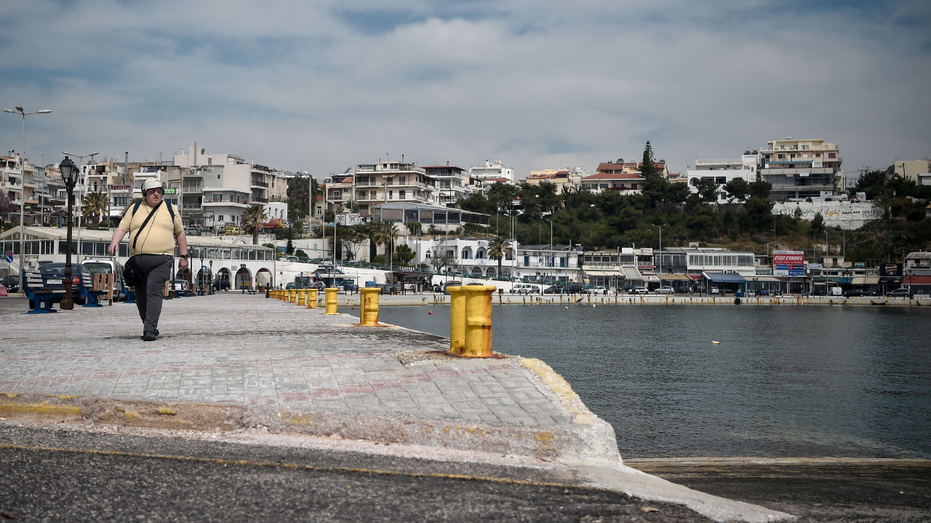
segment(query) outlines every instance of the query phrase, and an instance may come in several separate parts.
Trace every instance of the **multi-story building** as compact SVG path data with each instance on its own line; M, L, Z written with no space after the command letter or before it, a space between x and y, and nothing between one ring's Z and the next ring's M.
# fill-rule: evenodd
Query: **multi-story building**
M469 192L469 180L466 174L466 170L456 166L452 166L448 165L430 166L423 167L427 177L428 184L432 185L434 189L430 203L445 206L454 206L456 202L467 197Z
M618 191L624 194L638 194L642 189L642 185L645 179L639 170L639 164L628 162L620 159L616 162L609 161L599 164L596 173L581 179L581 187L595 193L599 193L608 190Z
M242 213L251 205L258 203L266 207L269 202L273 184L286 185L284 180L278 178L276 171L266 166L246 161L240 157L226 153L214 154L207 154L204 149L196 146L186 148L186 152L174 156L174 166L178 167L183 178L182 185L185 216L202 216L205 227L218 227L228 224L240 225Z
M525 281L547 284L560 283L581 283L580 267L579 263L581 252L572 248L568 245L555 245L543 244L541 245L526 245L518 246L516 250L516 263L514 269L513 276Z
M767 147L760 151L761 159L760 179L773 185L770 198L775 200L802 199L827 196L844 192L843 172L841 168L842 160L837 146L822 139L794 139L790 138L769 141Z
M357 203L362 214L372 214L375 205L385 203L400 203L424 204L431 203L434 187L427 177L425 169L403 161L398 162L380 161L374 164L359 164L353 170L352 200Z
M351 172L340 174L333 174L325 178L321 190L323 194L324 206L324 212L337 213L350 204L353 200L353 193L354 177Z
M432 239L424 239L410 236L399 239L399 243L406 243L415 253L414 263L433 267L440 273L448 273L454 276L463 276L472 278L509 279L514 275L517 242L512 240L501 261L501 274L498 273L498 260L489 255L489 240L480 238L464 238L454 237L446 238L439 236Z
M747 150L739 159L709 159L697 160L693 170L690 166L687 170L687 177L688 185L692 193L697 193L699 181L709 179L716 183L717 189L718 203L736 203L729 200L723 186L735 179L744 179L748 184L758 181L758 171L760 156L760 152Z
M587 174L582 167L577 167L573 169L566 168L562 169L555 169L531 170L530 175L525 181L527 183L537 185L544 182L556 184L558 192L562 193L569 189L574 189L580 187L581 181Z
M484 166L470 166L469 171L469 178L473 180L473 184L479 187L489 186L496 182L511 184L515 184L515 173L513 168L504 166L500 159L493 162L486 160Z

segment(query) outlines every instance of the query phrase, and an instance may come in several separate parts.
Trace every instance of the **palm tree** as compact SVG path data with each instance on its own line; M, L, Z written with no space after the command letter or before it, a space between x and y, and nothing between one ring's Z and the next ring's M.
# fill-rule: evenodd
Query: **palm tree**
M241 215L241 226L244 232L252 232L253 236L253 244L257 244L259 231L266 221L266 216L264 206L261 204L253 204Z
M497 260L497 274L500 279L502 275L502 261L509 249L509 244L507 239L503 235L499 235L490 240L488 244L488 255Z
M109 199L106 193L98 192L92 192L85 195L82 201L83 207L82 217L86 220L91 221L96 224L100 223L101 217L107 210L109 206Z
M393 242L397 235L394 222L386 221L373 221L369 223L370 239L376 246L381 245L386 245L386 253L385 258L390 260L390 252L393 245Z

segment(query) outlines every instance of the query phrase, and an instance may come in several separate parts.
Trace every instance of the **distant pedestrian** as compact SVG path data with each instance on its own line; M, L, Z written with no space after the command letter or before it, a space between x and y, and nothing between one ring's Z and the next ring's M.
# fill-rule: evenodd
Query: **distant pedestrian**
M137 308L143 324L143 341L154 341L159 336L158 323L161 311L165 284L171 276L176 239L180 253L179 270L183 272L188 268L187 242L180 216L173 210L168 202L163 202L164 187L159 180L149 179L142 186L144 200L138 205L134 204L128 210L114 233L108 250L111 255L115 256L122 238L129 232L130 256L139 255L136 259L142 274L141 283L135 287Z

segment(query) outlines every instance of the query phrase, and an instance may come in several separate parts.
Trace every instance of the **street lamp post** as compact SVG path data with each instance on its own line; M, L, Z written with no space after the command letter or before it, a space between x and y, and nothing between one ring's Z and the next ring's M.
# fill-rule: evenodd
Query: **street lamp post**
M666 224L658 225L652 224L653 227L657 227L659 231L659 262L658 266L660 275L662 274L662 257L661 253L662 247L662 228L666 226Z
M555 268L553 250L553 221L549 219L544 219L550 223L551 233L550 238L549 251L547 263L545 263L545 266L549 265L549 266L553 267L553 280L550 284L555 285L555 276L556 272Z
M18 114L22 115L23 123L22 146L22 154L20 160L20 257L19 262L21 275L24 271L24 252L25 248L24 233L24 213L25 191L25 163L26 159L25 146L25 118L27 115L42 114L48 114L53 111L46 109L33 112L25 112L22 106L16 106L15 110L4 108L3 111L12 114ZM21 276L21 283L23 277Z
M68 215L66 249L66 258L63 284L65 293L62 299L60 306L61 310L71 310L75 307L72 298L72 271L71 260L72 238L72 217L73 193L76 181L76 165L66 156L59 166L62 177L66 188L68 201L67 208Z

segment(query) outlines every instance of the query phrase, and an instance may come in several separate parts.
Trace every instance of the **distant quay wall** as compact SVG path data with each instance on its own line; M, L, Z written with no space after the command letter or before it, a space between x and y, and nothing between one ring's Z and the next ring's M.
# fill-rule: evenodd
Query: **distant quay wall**
M543 305L547 304L580 305L736 305L735 296L679 295L643 295L613 294L593 296L589 295L520 295L505 293L499 294L495 293L492 300L494 305ZM903 298L869 297L848 298L833 296L820 296L808 297L800 295L746 297L740 298L740 305L761 305L766 306L789 305L812 305L831 306L836 305L859 306L931 306L931 297ZM379 306L426 306L449 305L450 295L429 293L419 294L414 293L402 295L379 295ZM361 302L361 294L340 294L338 298L338 306L359 306Z

